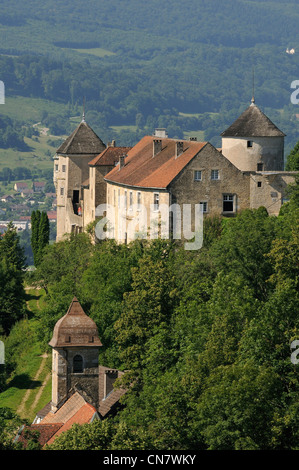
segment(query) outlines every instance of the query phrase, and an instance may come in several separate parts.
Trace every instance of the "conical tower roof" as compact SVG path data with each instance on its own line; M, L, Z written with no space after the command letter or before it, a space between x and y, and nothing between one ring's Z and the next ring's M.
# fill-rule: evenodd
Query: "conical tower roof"
M49 344L50 346L55 348L60 347L80 346L89 347L96 347L103 346L99 338L96 324L91 318L86 315L81 305L75 296L74 297L66 314L58 320L54 328L53 336Z
M86 122L82 120L78 127L74 130L70 136L65 140L57 150L56 153L62 155L82 155L86 154L91 155L97 155L103 151L106 147L102 141Z
M223 137L263 137L286 136L259 108L253 101L251 105L242 113L230 127L220 134Z

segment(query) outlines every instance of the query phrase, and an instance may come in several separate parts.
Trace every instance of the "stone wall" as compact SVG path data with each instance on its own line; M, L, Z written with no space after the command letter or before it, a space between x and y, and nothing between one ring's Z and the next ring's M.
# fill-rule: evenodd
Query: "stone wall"
M238 168L242 171L258 171L258 163L263 163L262 171L283 171L284 167L284 137L222 137L222 153Z
M206 215L222 215L227 216L234 215L250 205L250 188L249 175L244 173L239 170L216 149L212 145L208 143L203 150L197 154L178 176L171 185L172 202L180 205L206 203ZM223 211L223 195L229 195L233 196L233 211ZM196 180L196 172L200 172L201 180ZM213 179L216 170L218 170L218 179Z

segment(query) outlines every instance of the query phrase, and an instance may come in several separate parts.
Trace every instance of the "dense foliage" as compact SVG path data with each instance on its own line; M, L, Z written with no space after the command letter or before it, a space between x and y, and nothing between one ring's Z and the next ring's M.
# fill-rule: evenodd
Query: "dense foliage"
M123 382L129 389L124 399L124 407L116 417L90 425L76 426L56 439L51 449L297 449L299 436L298 403L299 384L296 364L291 362L291 344L299 335L298 305L299 211L298 183L292 189L290 202L284 205L278 217L269 217L265 209L245 210L235 218L223 221L206 219L205 232L208 236L203 248L197 252L187 251L180 244L165 240L137 241L127 246L108 241L92 246L87 235L81 234L48 247L35 275L47 290L47 306L40 312L39 335L47 344L55 323L67 309L73 296L77 296L84 308L96 322L103 345L100 352L100 364L127 370Z
M220 143L219 135L250 103L252 92L252 69L255 68L255 92L257 103L286 134L287 150L295 145L298 128L295 105L291 103L291 83L298 78L298 53L286 55L286 48L298 47L292 40L297 34L298 14L295 2L234 0L226 1L190 0L183 2L176 0L164 5L156 0L145 2L116 0L110 1L88 0L82 7L82 2L49 0L41 3L31 0L24 5L20 0L5 0L1 7L1 31L3 39L0 59L1 79L5 84L7 96L24 96L64 103L65 111L58 114L47 110L40 114L39 120L55 135L69 134L73 129L68 118L82 114L83 97L86 97L86 119L105 142L115 137L124 145L133 145L146 132L152 133L155 127L166 127L170 137L182 138L184 132L191 135L195 131L204 131L204 138L219 147ZM116 130L114 126L125 126Z

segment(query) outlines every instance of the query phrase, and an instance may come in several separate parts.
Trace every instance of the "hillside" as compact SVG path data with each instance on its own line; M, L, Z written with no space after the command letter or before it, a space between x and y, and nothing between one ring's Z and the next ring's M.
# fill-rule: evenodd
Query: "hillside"
M136 0L87 1L83 4L77 0L61 2L54 0L23 2L3 0L0 24L1 54L0 58L1 78L6 84L6 97L20 96L63 105L64 113L40 110L35 122L39 121L57 135L68 133L72 128L68 118L82 115L83 96L85 96L88 121L105 141L115 138L123 144L133 144L144 134L152 131L154 127L167 127L170 136L177 137L196 132L218 146L220 142L219 134L230 124L249 103L252 95L252 69L255 69L255 95L258 104L287 135L286 152L293 148L298 139L297 108L290 102L291 82L299 77L298 57L299 49L297 29L299 15L295 1L259 1L237 0L224 2L219 0L187 0L183 3L176 0L166 4L153 0L141 4ZM26 123L21 109L16 109L14 118ZM295 55L286 54L286 49L295 47ZM6 115L6 106L1 106L0 112Z

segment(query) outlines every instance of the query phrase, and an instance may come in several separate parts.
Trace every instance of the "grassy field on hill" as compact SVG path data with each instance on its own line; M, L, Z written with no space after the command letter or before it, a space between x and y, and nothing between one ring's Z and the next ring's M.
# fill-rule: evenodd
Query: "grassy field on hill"
M41 308L45 292L41 289L26 288L26 298L28 313L28 318L20 321L14 327L9 337L4 339L5 349L5 353L13 362L15 366L11 376L8 381L8 387L4 392L0 393L0 406L9 408L16 413L22 418L32 422L37 412L51 400L51 355L42 349L40 344L37 340L35 334L35 326L36 320L33 315Z

